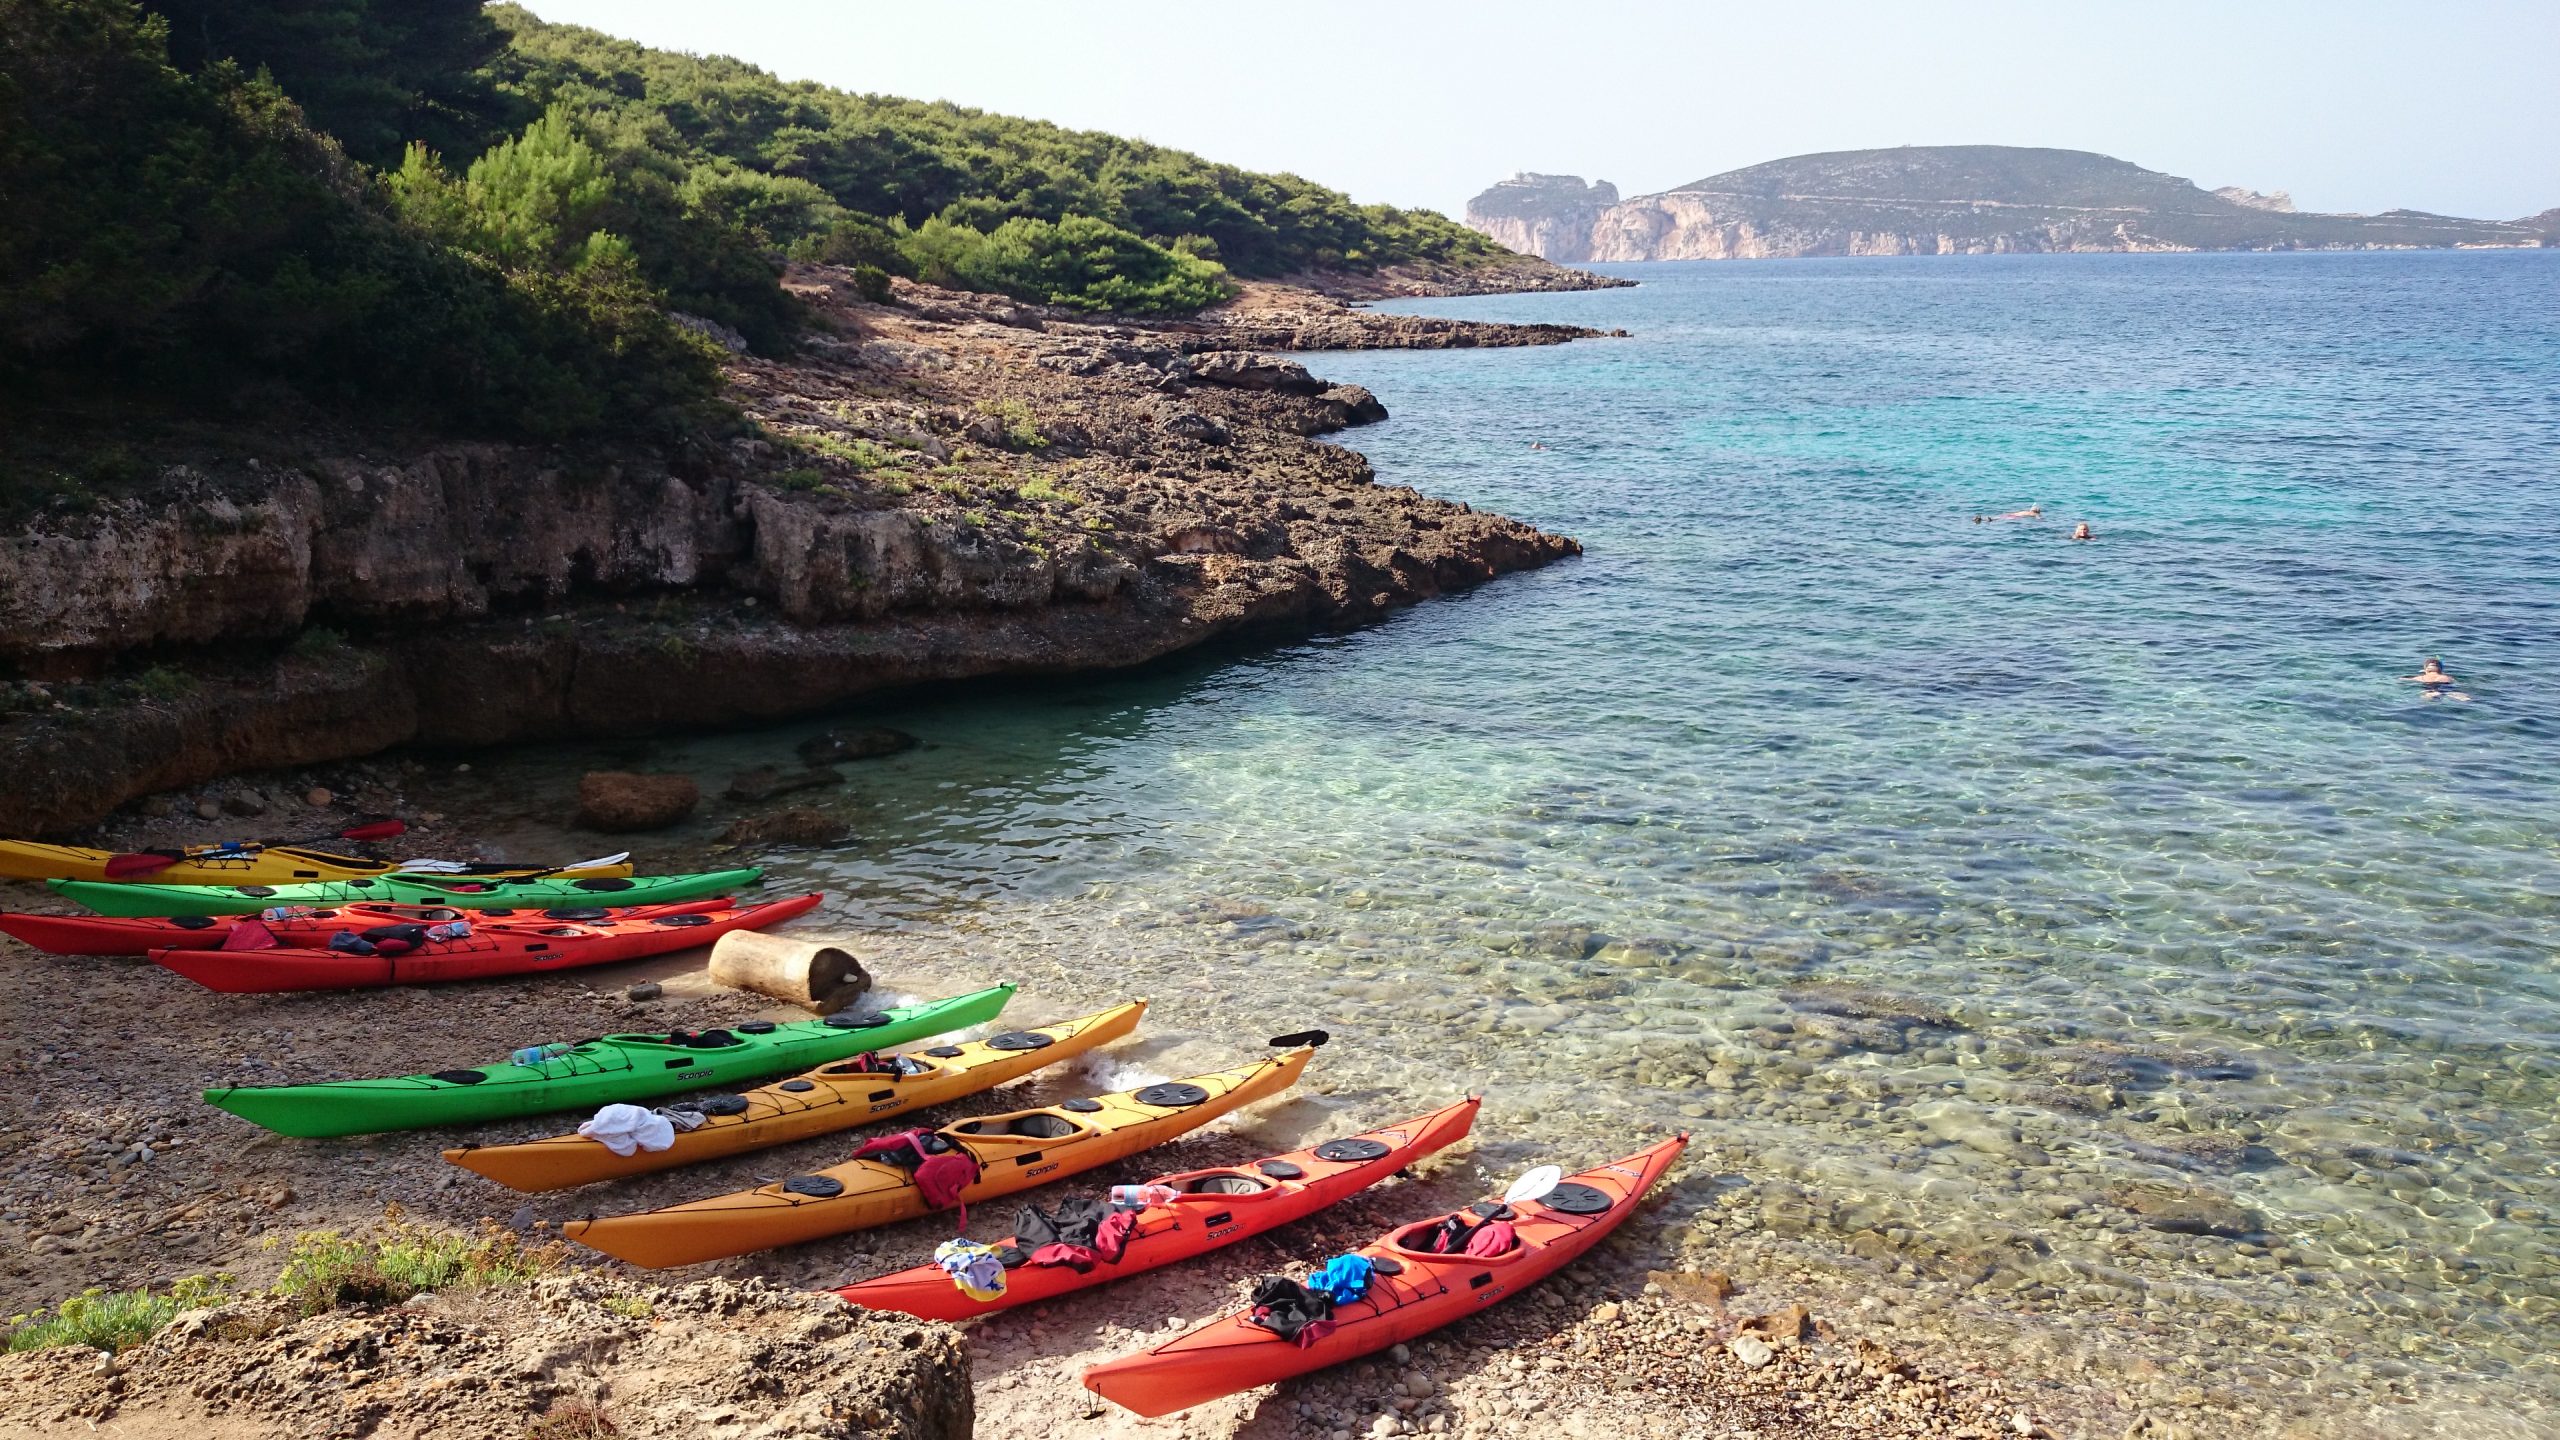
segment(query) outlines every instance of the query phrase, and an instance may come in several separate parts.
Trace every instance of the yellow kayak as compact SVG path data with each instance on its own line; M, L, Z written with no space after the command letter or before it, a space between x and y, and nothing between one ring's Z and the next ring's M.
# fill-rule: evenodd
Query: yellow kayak
M1014 1031L967 1044L941 1045L897 1057L890 1068L868 1068L860 1059L831 1064L733 1098L744 1106L727 1114L706 1114L699 1128L676 1133L670 1149L617 1156L601 1142L576 1133L523 1143L445 1149L443 1159L519 1191L540 1192L669 1169L832 1133L975 1094L1124 1037L1135 1029L1147 1006L1138 1000L1058 1024Z
M567 878L628 876L632 869L627 852L558 868L505 862L389 861L343 855L305 845L243 841L128 852L24 841L0 841L0 877L29 880L128 881L184 885L276 885L372 878L394 873L463 878L545 875Z
M1276 1058L1222 1071L1061 1104L961 1121L931 1133L976 1164L976 1177L935 1205L926 1198L915 1171L881 1160L857 1158L811 1175L792 1176L777 1184L655 1210L565 1223L563 1236L646 1268L663 1268L704 1262L920 1217L939 1207L977 1204L1101 1166L1174 1139L1242 1106L1279 1093L1295 1082L1314 1052L1310 1044Z

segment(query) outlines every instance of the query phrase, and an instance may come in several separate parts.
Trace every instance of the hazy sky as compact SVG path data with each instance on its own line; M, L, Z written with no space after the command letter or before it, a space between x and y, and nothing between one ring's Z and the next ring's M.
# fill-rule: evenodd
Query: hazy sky
M1612 179L1628 195L1667 188L1738 166L1809 151L1909 144L1997 143L2093 149L2214 186L2288 189L2302 208L2365 211L2402 207L2504 219L2560 205L2560 0L2388 4L2354 0L2092 3L1837 4L1790 0L1749 4L1302 3L1246 7L1161 3L849 3L839 0L529 0L535 12L664 47L735 55L789 78L963 104L1145 138L1255 169L1295 171L1360 198L1460 212L1468 195L1520 168Z

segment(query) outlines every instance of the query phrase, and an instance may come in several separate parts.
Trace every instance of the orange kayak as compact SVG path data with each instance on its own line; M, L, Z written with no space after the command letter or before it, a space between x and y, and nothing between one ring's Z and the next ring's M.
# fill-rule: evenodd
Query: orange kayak
M983 1091L1124 1037L1134 1030L1147 1005L1137 1000L1077 1019L957 1045L940 1045L898 1057L893 1069L872 1069L856 1059L823 1066L792 1079L743 1092L737 1113L706 1116L700 1128L677 1133L669 1150L617 1156L601 1142L574 1133L524 1143L447 1149L442 1158L519 1191L540 1192L654 1172L832 1133Z
M1447 1218L1477 1222L1473 1208L1403 1226L1357 1252L1375 1267L1365 1297L1333 1309L1334 1328L1307 1344L1293 1343L1236 1311L1157 1346L1086 1370L1085 1387L1142 1416L1165 1416L1216 1398L1366 1356L1473 1314L1543 1278L1589 1250L1637 1209L1637 1202L1686 1149L1685 1133L1618 1161L1569 1176L1544 1198L1489 1211L1514 1226L1517 1242L1499 1256L1444 1255L1421 1248Z
M1282 1091L1295 1082L1314 1052L1308 1047L1250 1065L1044 1108L1003 1113L944 1126L937 1134L977 1164L977 1177L950 1198L948 1204L972 1205L1107 1164L1192 1131L1229 1112ZM910 1170L879 1160L857 1158L823 1171L732 1194L651 1211L566 1222L562 1236L650 1269L685 1265L798 1243L923 1216L934 1209Z
M834 1290L835 1294L854 1305L953 1322L1049 1299L1207 1253L1317 1212L1466 1136L1480 1107L1481 1097L1471 1097L1432 1114L1238 1167L1170 1173L1144 1183L1178 1191L1173 1201L1141 1210L1121 1256L1082 1273L1067 1265L1023 1264L1007 1270L1004 1294L987 1302L971 1299L937 1265L921 1265ZM999 1249L1019 1246L1010 1238L992 1243Z

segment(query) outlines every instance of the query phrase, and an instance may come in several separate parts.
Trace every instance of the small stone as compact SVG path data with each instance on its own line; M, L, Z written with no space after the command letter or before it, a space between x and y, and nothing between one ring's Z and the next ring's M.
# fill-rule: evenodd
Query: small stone
M511 1215L508 1222L510 1228L522 1231L532 1228L535 1218L531 1205L520 1205Z
M459 775L466 775L472 773L473 767L467 761L454 765L453 773Z
M266 797L256 790L244 788L228 795L223 802L223 808L232 814L245 817L263 815L269 807Z
M224 812L222 804L216 797L206 796L199 799L194 807L194 812L201 820L212 821L222 819Z
M1615 1302L1601 1304L1592 1312L1590 1318L1593 1324L1608 1325L1617 1322L1623 1313L1621 1306Z
M1392 1362L1400 1366L1410 1363L1411 1357L1411 1351L1408 1345L1400 1343L1391 1347L1389 1351L1389 1357Z
M635 1002L659 999L664 993L662 984L654 981L645 981L634 984L626 988L626 999Z
M335 796L328 787L315 786L305 792L304 801L310 808L326 808L334 802Z
M2012 1427L2016 1434L2022 1437L2034 1437L2037 1433L2038 1428L2032 1418L2026 1412L2018 1412L2012 1415Z
M1768 1365L1774 1357L1774 1351L1766 1342L1753 1335L1744 1334L1736 1337L1728 1343L1728 1350L1749 1369L1757 1370Z

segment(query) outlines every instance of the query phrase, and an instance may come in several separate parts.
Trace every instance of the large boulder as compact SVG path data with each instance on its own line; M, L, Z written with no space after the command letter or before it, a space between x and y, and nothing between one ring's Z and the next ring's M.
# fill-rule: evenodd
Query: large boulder
M1328 383L1312 376L1301 363L1247 351L1214 351L1190 356L1193 382L1245 390L1267 391L1310 396L1320 395L1329 388Z
M1342 384L1326 389L1317 397L1326 407L1329 415L1338 411L1344 425L1363 425L1379 422L1389 418L1389 411L1367 387L1354 384Z
M579 788L579 823L586 828L606 832L636 832L663 828L681 821L695 809L701 799L698 785L690 777L619 772L590 772L582 778Z

